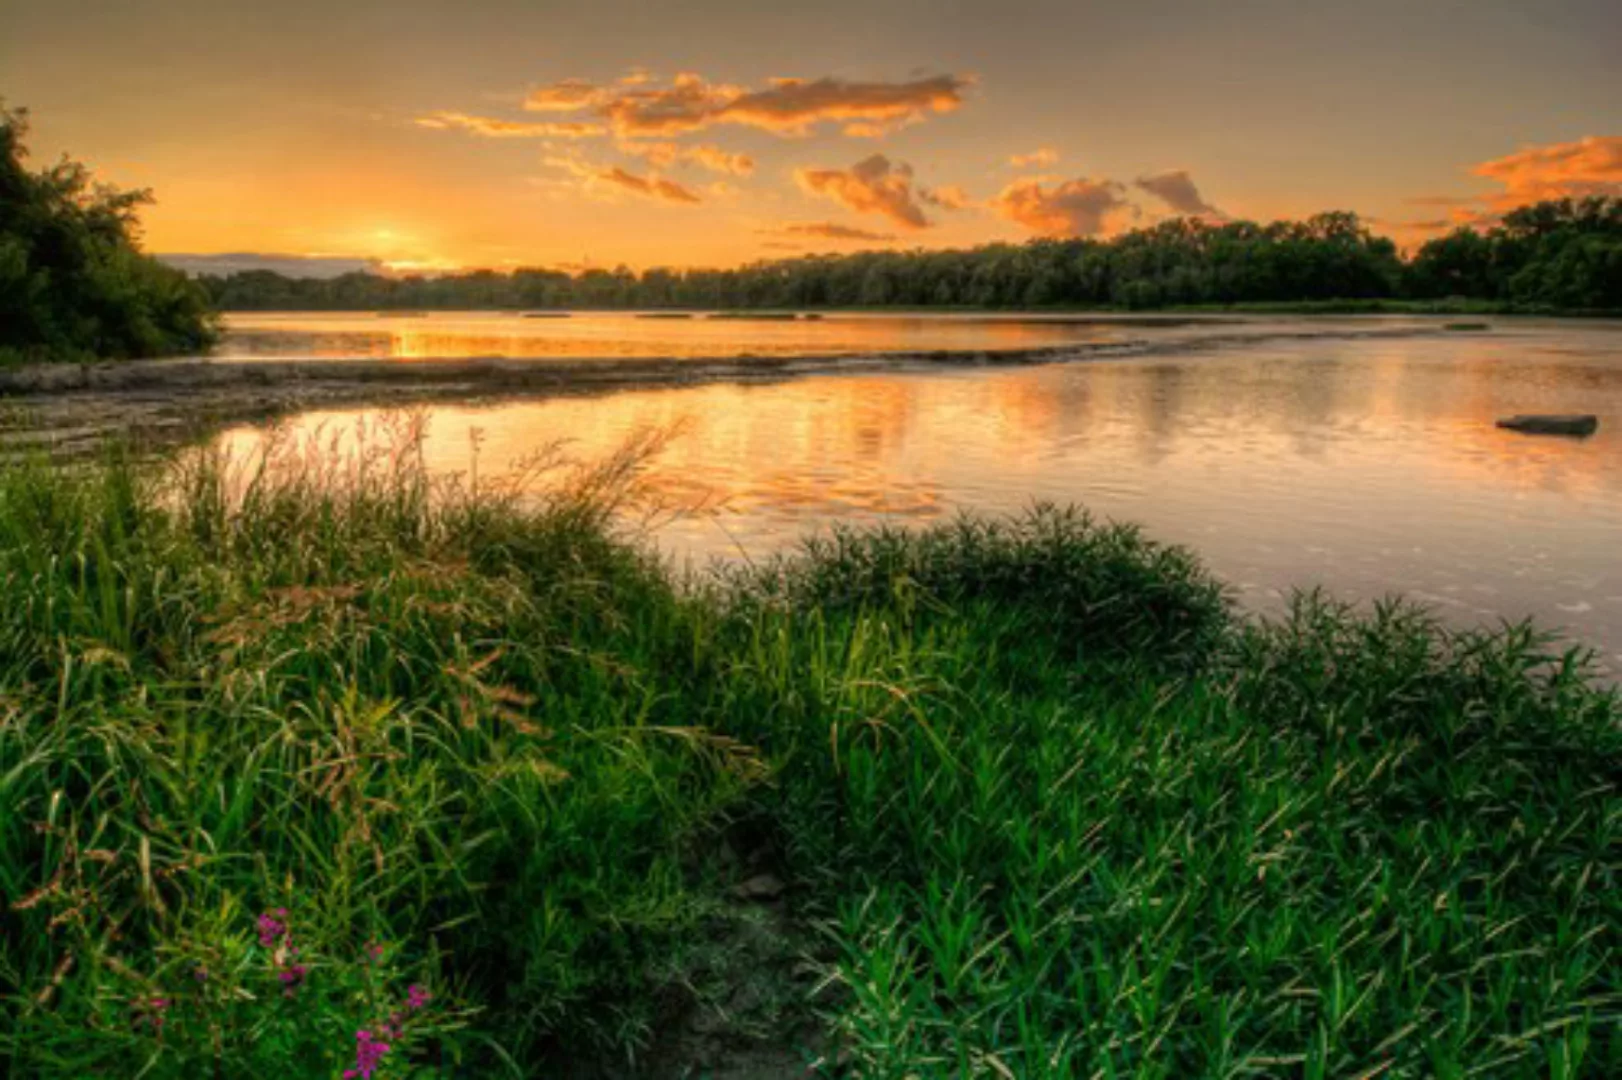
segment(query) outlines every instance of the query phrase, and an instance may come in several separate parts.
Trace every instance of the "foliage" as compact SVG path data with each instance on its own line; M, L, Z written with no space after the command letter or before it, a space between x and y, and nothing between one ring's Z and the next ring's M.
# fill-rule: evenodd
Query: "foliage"
M0 359L122 359L207 350L215 334L206 293L184 275L137 251L136 212L150 197L143 191L121 191L95 182L84 165L67 159L35 173L25 168L27 115L0 107Z
M923 532L844 533L779 563L682 584L613 530L634 455L527 490L430 484L408 429L343 462L286 448L261 468L190 456L165 471L115 462L69 472L28 465L0 472L0 895L0 1072L31 1076L333 1075L349 1067L412 980L436 996L375 1075L552 1075L605 1055L608 1075L634 1075L686 987L683 964L730 893L724 838L743 825L765 840L798 914L824 928L822 1005L846 1074L865 1078L1287 1075L1606 1076L1622 1072L1619 856L1622 705L1528 628L1461 634L1399 604L1360 614L1313 596L1276 624L1241 620L1191 556L1079 514L1045 507L1009 521L964 520ZM299 963L295 997L279 992Z
M329 280L287 278L266 270L201 279L216 303L227 310L661 308L723 309L850 307L1028 308L1050 306L1128 308L1288 305L1292 310L1375 311L1399 301L1446 307L1588 310L1622 309L1621 199L1544 203L1514 211L1486 234L1466 229L1427 244L1406 264L1390 240L1372 235L1353 213L1326 213L1302 222L1250 223L1177 219L1108 239L1037 240L959 250L874 251L763 262L732 270L589 270L573 275L558 270L520 269L507 275L486 270L428 278L352 273Z
M1544 202L1510 211L1499 224L1483 233L1465 227L1424 245L1408 268L1408 291L1415 297L1468 296L1532 307L1597 310L1622 310L1622 198L1591 197Z

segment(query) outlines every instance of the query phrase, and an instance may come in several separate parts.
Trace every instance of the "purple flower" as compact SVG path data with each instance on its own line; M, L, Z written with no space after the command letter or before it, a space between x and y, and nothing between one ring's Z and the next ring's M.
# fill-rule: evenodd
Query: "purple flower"
M256 921L256 926L259 936L259 941L262 947L271 948L288 935L288 928L285 920L286 908L279 908L273 913L261 914Z
M308 970L307 966L302 964L294 964L279 972L278 977L283 986L283 994L288 997L293 997L306 978Z
M370 1031L363 1029L356 1031L356 1066L343 1072L344 1080L370 1080L379 1066L383 1057L391 1051L390 1043L374 1039Z
M411 1009L416 1010L425 1007L431 997L430 993L418 985L413 984L408 987L407 998L407 1004Z

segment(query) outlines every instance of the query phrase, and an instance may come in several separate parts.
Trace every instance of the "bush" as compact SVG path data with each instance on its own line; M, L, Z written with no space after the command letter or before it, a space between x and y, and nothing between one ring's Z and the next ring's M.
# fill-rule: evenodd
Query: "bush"
M122 192L94 183L86 167L68 160L34 174L25 169L27 114L0 106L0 361L126 359L206 350L215 338L214 319L205 292L182 273L138 252L135 241L137 207L150 200L146 192Z

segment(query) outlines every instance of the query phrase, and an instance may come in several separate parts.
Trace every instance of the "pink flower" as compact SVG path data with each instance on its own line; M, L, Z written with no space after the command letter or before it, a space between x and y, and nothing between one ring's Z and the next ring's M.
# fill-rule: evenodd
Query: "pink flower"
M301 964L294 964L278 973L278 978L282 984L284 996L293 997L298 989L304 982L308 973L308 966Z
M416 1010L425 1007L431 997L430 993L418 985L413 984L408 987L407 998L407 1004L411 1009Z
M343 1072L344 1080L370 1080L379 1066L383 1057L391 1051L390 1043L374 1039L370 1031L363 1029L356 1031L356 1066Z
M270 913L262 914L255 920L261 946L268 948L273 947L289 934L285 920L286 908L277 908L274 914Z

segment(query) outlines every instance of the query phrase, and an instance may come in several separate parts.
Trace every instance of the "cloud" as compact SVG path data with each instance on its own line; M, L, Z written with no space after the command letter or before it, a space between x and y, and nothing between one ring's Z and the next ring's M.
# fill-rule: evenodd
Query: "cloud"
M896 240L897 236L893 234L879 233L828 222L796 223L784 226L782 231L791 234L813 236L827 239L875 242Z
M781 133L797 134L824 120L849 121L847 133L871 134L875 126L917 121L932 113L948 113L961 107L970 79L947 74L900 83L878 82L853 82L827 77L811 80L791 78L774 79L770 88L741 96L722 109L719 120L746 124Z
M725 175L748 176L754 172L755 162L751 157L726 151L716 146L706 144L685 146L669 141L644 142L626 141L619 144L619 149L626 154L643 158L656 167L667 168L680 163L694 163L712 172Z
M671 87L659 89L622 89L600 104L598 112L621 137L664 136L696 131L715 123L718 113L746 92L741 88L723 84L710 84L700 75L685 73L677 75Z
M1477 197L1471 196L1434 195L1430 196L1417 196L1407 198L1403 201L1409 205L1446 208L1474 204L1479 201Z
M1448 210L1446 220L1387 223L1392 230L1441 232L1446 227L1490 228L1500 223L1505 214L1520 207L1547 200L1596 196L1622 197L1622 136L1588 136L1572 141L1522 147L1516 152L1469 167L1470 175L1499 183L1501 191L1478 195L1439 194L1408 197L1404 201L1411 205Z
M883 154L874 154L858 162L848 170L826 169L801 169L796 171L796 180L806 192L831 199L856 212L882 214L901 226L912 229L928 228L931 223L915 199L911 167L901 163L893 164Z
M598 103L606 92L589 81L578 79L564 79L546 86L535 89L525 99L524 108L529 111L576 111Z
M977 203L958 185L944 185L933 189L919 188L918 197L921 202L948 210L963 210L975 207Z
M1622 196L1622 136L1589 136L1574 141L1524 147L1515 153L1476 165L1471 174L1503 184L1504 191L1486 199L1493 209L1502 212L1527 204L1550 199L1591 196Z
M381 273L385 266L378 260L369 258L311 255L278 254L245 252L212 254L161 253L155 256L159 261L193 275L207 274L220 276L249 271L271 271L287 277L328 279L351 273Z
M608 130L601 124L576 121L550 122L517 122L442 110L417 118L416 123L420 126L439 130L458 129L489 138L587 138L605 135Z
M1112 219L1125 212L1135 212L1135 208L1124 197L1124 187L1115 181L1080 178L1058 184L1050 190L1036 179L1018 179L1006 186L989 204L1001 216L1042 234L1052 236L1093 236L1105 231L1113 224Z
M749 126L784 135L801 135L823 122L844 122L846 134L870 136L961 107L970 79L955 75L941 75L900 82L856 82L827 77L815 79L777 78L762 90L711 82L696 73L678 74L669 87L647 88L639 84L610 91L594 102L596 111L623 137L667 136L692 132L721 123Z
M618 166L591 174L593 181L609 184L646 197L687 204L696 204L702 201L695 193L678 183L655 176L643 177L632 174Z
M1008 163L1014 168L1024 168L1033 166L1044 167L1054 164L1059 160L1059 154L1053 147L1043 146L1031 152L1023 154L1014 154L1008 159Z
M1225 220L1228 216L1221 210L1203 199L1187 170L1169 170L1162 172L1138 177L1135 186L1159 199L1180 216Z

